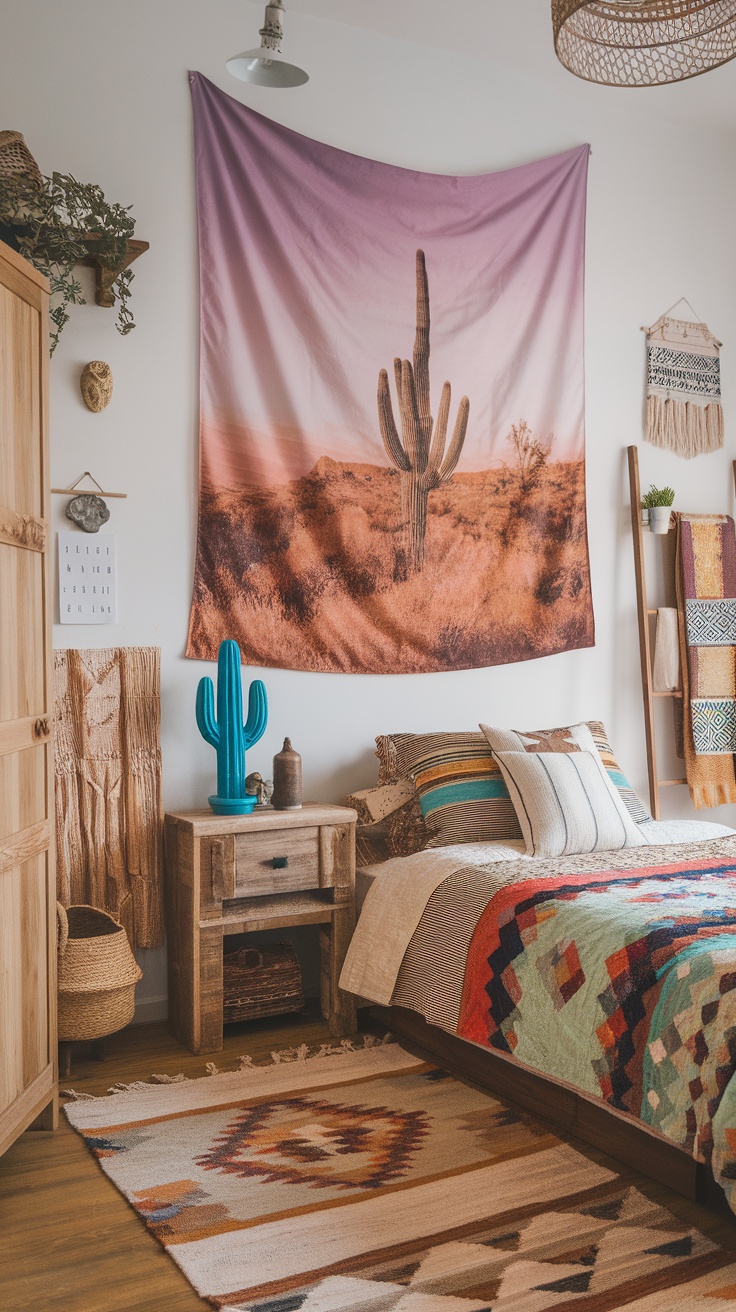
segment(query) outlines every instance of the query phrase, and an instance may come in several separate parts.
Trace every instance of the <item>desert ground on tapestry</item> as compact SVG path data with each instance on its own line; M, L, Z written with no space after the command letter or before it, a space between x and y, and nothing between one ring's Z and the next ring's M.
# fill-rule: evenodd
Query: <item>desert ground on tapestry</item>
M232 492L202 490L199 558L187 656L215 660L220 641L233 636L240 644L245 663L313 671L424 672L494 665L592 645L594 641L586 540L584 462L547 463L534 487L523 492L511 470L503 466L477 473L459 473L429 496L425 559L421 572L412 571L407 561L399 475L393 468L321 458L307 476L279 486L251 487Z

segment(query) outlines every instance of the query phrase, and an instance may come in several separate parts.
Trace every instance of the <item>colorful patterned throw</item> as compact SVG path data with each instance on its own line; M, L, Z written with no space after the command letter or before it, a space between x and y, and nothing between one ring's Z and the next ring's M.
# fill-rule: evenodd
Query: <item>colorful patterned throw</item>
M692 800L696 808L716 806L736 800L736 779L733 756L736 746L736 540L733 521L728 515L678 515L677 578L683 689L684 743L686 770Z
M403 896L396 892L398 879L377 876L366 899L341 977L341 985L369 999L411 1009L452 1034L495 1049L645 1122L703 1162L712 1161L716 1177L736 1202L736 836L551 859L494 860L492 849L449 849L404 859L426 863L422 904L403 917L400 937L388 917ZM380 953L381 934L396 968L388 975L381 961L373 971L369 962Z
M235 638L247 664L321 672L411 673L486 667L594 645L585 507L583 309L587 145L495 174L456 177L419 172L356 156L298 134L226 95L200 74L191 74L199 225L201 348L200 490L197 552L187 657L213 660L222 638Z
M411 1056L394 1044L178 1083L142 1087L66 1107L67 1115L108 1174L200 1294L223 1312L488 1312L600 1311L633 1304L638 1312L672 1309L683 1293L692 1312L717 1306L736 1282L734 1256L639 1190L630 1176L590 1160L523 1115Z
M687 458L722 448L724 441L724 424L721 400L719 342L704 323L679 320L664 315L647 332L648 364L648 383L645 439L658 447L670 449Z

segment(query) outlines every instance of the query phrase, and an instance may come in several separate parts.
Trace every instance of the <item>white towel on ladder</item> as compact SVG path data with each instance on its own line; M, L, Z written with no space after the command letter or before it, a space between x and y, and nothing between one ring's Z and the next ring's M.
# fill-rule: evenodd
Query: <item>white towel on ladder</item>
M658 608L657 615L653 677L653 691L662 692L677 690L681 687L678 624L678 613L676 608Z

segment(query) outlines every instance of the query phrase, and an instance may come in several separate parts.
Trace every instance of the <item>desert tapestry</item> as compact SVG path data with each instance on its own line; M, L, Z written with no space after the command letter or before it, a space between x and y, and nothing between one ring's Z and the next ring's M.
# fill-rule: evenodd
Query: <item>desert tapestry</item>
M415 172L351 155L272 123L192 73L201 281L201 410L199 527L187 656L212 660L222 639L236 638L247 664L302 670L401 673L486 667L593 645L594 638L585 513L583 307L587 147L496 174L458 177Z

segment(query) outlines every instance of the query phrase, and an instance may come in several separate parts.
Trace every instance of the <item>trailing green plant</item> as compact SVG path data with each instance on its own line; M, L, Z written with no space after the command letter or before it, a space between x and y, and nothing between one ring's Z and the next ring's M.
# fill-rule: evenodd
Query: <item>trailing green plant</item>
M131 269L122 267L127 257L129 240L134 233L135 221L130 214L131 208L108 202L99 186L79 182L71 175L54 172L39 184L36 178L23 173L0 178L0 227L29 261L50 280L51 355L69 318L69 305L85 303L81 285L75 275L75 267L91 254L106 268L119 271L111 285L118 304L117 329L124 336L135 326L129 306L133 274Z
M675 498L675 491L670 487L665 487L659 490L652 484L649 489L643 496L641 500L641 509L647 509L672 506Z

